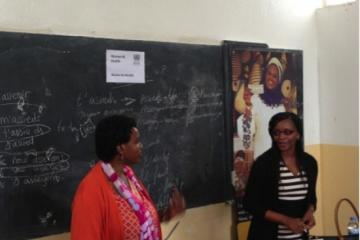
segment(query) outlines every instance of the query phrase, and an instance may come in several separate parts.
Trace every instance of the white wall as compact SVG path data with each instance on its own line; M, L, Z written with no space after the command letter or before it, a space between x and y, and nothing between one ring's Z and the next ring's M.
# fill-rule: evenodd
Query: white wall
M13 31L103 37L125 39L135 39L206 44L220 44L222 40L229 40L267 43L270 47L281 48L300 49L304 51L304 90L307 94L304 98L305 132L305 144L319 143L319 117L317 69L317 63L318 55L316 45L316 32L314 10L321 5L322 0L253 0L249 1L245 0L180 0L176 1L158 0L135 0L131 1L117 0L63 0L59 1L47 0L0 0L0 31Z
M355 3L333 6L317 10L319 67L320 99L320 130L321 134L320 143L325 144L350 145L358 145L359 103L358 99L359 83L359 33L358 10L358 5Z

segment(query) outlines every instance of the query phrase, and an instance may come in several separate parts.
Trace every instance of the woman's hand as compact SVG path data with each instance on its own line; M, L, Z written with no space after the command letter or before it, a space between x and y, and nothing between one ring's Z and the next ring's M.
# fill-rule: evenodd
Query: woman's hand
M302 219L303 223L304 221L305 227L308 230L314 227L315 225L315 219L313 213L314 213L314 209L311 205L304 215Z
M291 230L295 233L300 233L304 232L305 228L305 225L302 219L298 218L296 218L286 217L286 220L284 222L285 225Z
M184 197L176 187L173 190L171 197L169 201L170 217L171 218L181 213L185 212L186 209L186 205Z
M174 187L170 198L169 201L169 205L167 209L166 209L162 218L163 221L168 221L177 215L185 212L186 208L186 204L184 196L182 195L178 189L179 188Z

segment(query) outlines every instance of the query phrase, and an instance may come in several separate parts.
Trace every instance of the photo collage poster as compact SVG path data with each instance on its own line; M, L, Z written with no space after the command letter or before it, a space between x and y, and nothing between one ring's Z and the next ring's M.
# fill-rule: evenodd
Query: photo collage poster
M243 208L242 201L250 171L253 164L257 157L271 147L271 140L268 130L268 123L271 117L278 112L289 111L302 116L303 110L303 89L303 76L302 51L294 50L283 50L265 48L249 49L237 46L230 48L228 59L231 82L231 113L233 149L232 169L231 178L235 193L237 217L237 222L241 222L248 221L251 217Z

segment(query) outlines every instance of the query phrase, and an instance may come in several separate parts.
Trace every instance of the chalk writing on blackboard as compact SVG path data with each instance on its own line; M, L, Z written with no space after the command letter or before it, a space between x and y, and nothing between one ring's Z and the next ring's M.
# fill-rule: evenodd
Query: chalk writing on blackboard
M227 176L224 134L224 110L221 47L214 46L105 39L8 33L0 33L0 149L0 239L29 239L69 231L72 198L81 180L97 160L94 147L94 133L97 122L105 116L116 114L126 114L134 116L137 120L141 141L144 147L141 162L133 168L148 190L157 207L161 209L167 207L173 186L178 187L184 194L189 208L202 206L223 201L226 197ZM127 51L144 53L145 84L131 83L106 83L106 58L105 53L107 49L119 49Z

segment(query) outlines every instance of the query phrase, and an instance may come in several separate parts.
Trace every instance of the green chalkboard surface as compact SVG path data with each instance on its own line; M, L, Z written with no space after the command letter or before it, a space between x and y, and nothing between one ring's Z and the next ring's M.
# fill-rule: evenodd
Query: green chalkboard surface
M179 186L184 194L189 208L221 202L230 197L229 171L226 163L224 127L224 90L221 46L216 46L107 39L1 32L0 37L0 224L0 239L25 239L69 231L73 195L80 181L96 161L94 146L94 130L98 121L108 115L124 113L137 117L144 150L142 162L134 169L147 187L158 208L166 207L172 186ZM145 84L106 83L106 49L136 51L145 52Z

